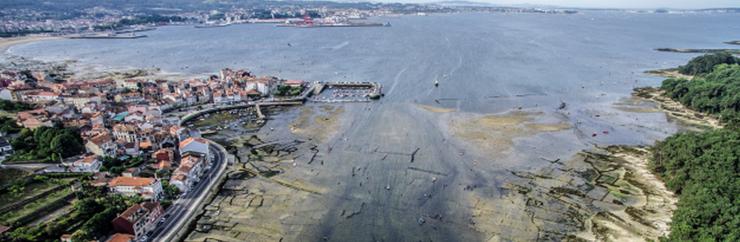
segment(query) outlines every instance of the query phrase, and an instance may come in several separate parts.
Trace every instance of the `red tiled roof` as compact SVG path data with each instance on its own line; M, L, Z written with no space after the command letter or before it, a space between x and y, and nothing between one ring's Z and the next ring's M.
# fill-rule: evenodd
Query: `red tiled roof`
M115 178L109 182L109 186L113 187L118 186L147 186L152 184L155 182L155 178L133 177L124 177L120 176Z
M120 233L116 233L107 240L106 242L129 242L134 241L134 237L135 238L133 235Z
M304 81L300 80L286 80L284 83L284 84L289 85L299 85L304 83Z
M190 137L179 143L180 148L181 147L186 146L191 143L194 142L202 143L204 144L208 144L208 140L202 138L196 137Z

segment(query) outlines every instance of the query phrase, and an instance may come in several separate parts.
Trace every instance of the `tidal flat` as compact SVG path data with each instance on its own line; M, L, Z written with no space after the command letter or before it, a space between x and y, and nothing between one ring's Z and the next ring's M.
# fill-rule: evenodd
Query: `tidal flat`
M71 68L110 71L157 68L162 72L189 75L212 73L224 67L247 68L255 74L313 81L378 81L386 96L375 102L343 104L316 104L271 110L265 123L255 125L239 122L218 125L229 127L207 135L234 151L241 161L230 167L230 176L186 240L202 242L211 238L227 241L261 240L308 241L418 241L561 240L572 238L591 240L627 239L648 240L666 232L664 218L652 216L653 204L671 205L671 197L650 186L649 179L636 176L642 172L619 152L599 149L616 145L646 146L684 129L686 125L650 101L629 101L635 87L657 86L663 78L645 74L645 70L671 68L685 63L695 55L652 51L670 40L678 48L727 48L722 42L734 37L733 23L740 22L740 15L666 15L586 12L572 15L500 14L467 14L390 17L380 20L393 22L392 28L324 29L275 28L269 25L235 25L222 28L197 29L190 26L163 27L147 33L148 38L133 40L58 40L27 43L10 47L5 54L40 60L74 60ZM640 157L649 156L642 151L629 151ZM634 223L622 224L620 218Z

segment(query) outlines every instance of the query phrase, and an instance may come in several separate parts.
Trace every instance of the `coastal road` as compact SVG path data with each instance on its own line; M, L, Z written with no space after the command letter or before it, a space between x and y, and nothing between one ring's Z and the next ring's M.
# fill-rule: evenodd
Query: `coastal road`
M171 241L173 237L188 221L191 216L197 209L205 198L208 192L215 184L220 176L225 172L227 164L226 159L226 154L221 151L216 145L210 144L210 152L213 156L211 168L208 172L197 185L190 189L187 194L183 195L171 205L163 216L167 216L165 222L157 226L157 227L146 241Z

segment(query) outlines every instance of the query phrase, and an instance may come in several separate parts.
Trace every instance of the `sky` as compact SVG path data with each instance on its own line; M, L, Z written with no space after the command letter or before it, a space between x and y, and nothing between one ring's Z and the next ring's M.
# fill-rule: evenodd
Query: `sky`
M475 2L482 2L505 5L526 4L551 5L569 7L604 8L683 8L687 9L708 8L740 7L740 0L469 0ZM400 0L402 2L437 2L445 0ZM380 0L386 2L398 2L399 0Z

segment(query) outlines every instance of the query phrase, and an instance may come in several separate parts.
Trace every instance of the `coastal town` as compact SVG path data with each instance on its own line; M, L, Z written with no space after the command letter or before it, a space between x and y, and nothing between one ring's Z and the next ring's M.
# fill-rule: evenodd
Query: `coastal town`
M4 185L3 189L16 189L0 210L4 211L19 210L24 211L0 216L0 237L15 240L19 236L29 236L36 239L60 239L64 241L78 241L82 239L99 239L103 241L147 241L156 236L163 236L181 220L187 220L186 216L170 216L174 214L188 213L190 209L220 175L228 162L225 149L217 143L203 137L199 129L185 122L201 115L208 116L208 111L250 106L269 105L295 105L307 100L313 93L320 97L311 100L323 102L340 101L369 101L379 93L379 87L367 89L377 84L347 82L335 83L308 82L300 80L287 80L269 76L258 77L248 71L227 69L209 77L175 80L133 78L129 79L63 80L47 71L5 70L0 75L3 87L0 96L4 103L22 103L27 110L18 110L14 116L4 118L15 123L5 122L3 130L8 130L1 139L4 160L0 163L4 169L12 169L30 178ZM83 200L91 194L107 194L121 200L116 208L105 208L108 216L80 217L75 200ZM33 141L35 135L51 135L55 133L64 133L49 151L38 151L41 142ZM60 229L54 233L37 230L65 220L65 215L73 214L78 225ZM41 198L49 203L34 204ZM116 233L109 233L103 228L111 228ZM105 223L111 226L99 226L94 223ZM342 91L342 87L348 87L353 91ZM332 94L321 94L323 89Z
M46 1L7 0L0 3L0 242L61 241L65 242L358 241L736 241L740 236L737 195L740 191L740 44L735 26L740 19L740 9L730 0L708 2L590 1L563 0L563 5L542 0L503 3L458 1L426 2L374 2L202 0L91 0Z
M83 4L68 6L63 5L57 6L48 5L36 6L9 3L0 10L0 37L7 37L31 35L56 36L67 36L73 38L140 38L146 35L136 33L152 30L157 27L168 25L194 25L198 27L220 27L236 24L278 24L282 26L312 27L351 27L387 26L387 23L366 22L368 18L385 16L414 15L424 16L428 14L470 12L508 13L563 14L572 14L578 11L570 9L526 7L516 8L491 5L469 4L462 2L458 4L434 4L347 2L259 2L210 2L188 1L178 4L172 4L153 2L141 5L123 1L114 1L108 4ZM307 18L315 19L315 25L300 24Z

